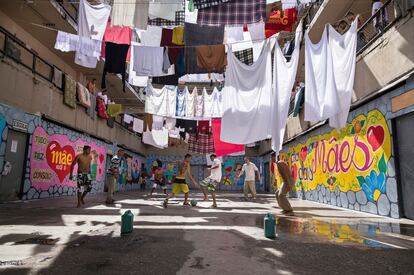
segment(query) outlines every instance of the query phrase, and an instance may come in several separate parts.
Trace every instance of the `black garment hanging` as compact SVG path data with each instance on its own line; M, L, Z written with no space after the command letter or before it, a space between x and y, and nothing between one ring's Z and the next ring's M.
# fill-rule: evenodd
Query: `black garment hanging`
M123 90L125 93L126 70L126 60L129 48L130 45L124 44L117 44L109 42L105 42L105 62L102 79L101 88L104 89L106 88L106 73L111 73L122 74Z

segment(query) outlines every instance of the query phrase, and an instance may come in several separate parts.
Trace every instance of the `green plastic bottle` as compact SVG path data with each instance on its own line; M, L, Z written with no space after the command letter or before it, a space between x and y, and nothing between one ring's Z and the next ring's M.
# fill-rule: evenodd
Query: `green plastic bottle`
M122 216L121 219L121 235L126 234L132 233L133 229L133 220L134 216L131 210L127 210Z
M265 217L264 218L264 234L266 238L275 238L275 221L273 217L274 216L270 214L272 213L267 213Z

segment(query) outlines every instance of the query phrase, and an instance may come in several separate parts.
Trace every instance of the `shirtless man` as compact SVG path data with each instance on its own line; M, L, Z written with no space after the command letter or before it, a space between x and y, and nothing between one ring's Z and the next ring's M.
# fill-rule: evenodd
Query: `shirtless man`
M293 184L294 184L292 175L289 167L289 163L282 159L281 159L279 155L277 157L278 161L276 162L277 168L277 172L281 177L283 182L279 188L275 193L276 199L280 208L282 209L282 214L293 216L294 214L293 210L287 198L287 194L291 189Z
M73 171L76 164L78 165L77 174L77 188L78 186L77 196L78 202L77 207L79 207L83 204L85 204L84 199L87 193L91 191L92 187L91 183L91 179L90 168L92 159L91 152L91 147L86 144L83 148L83 153L77 155L71 165L70 170L70 175L69 179L72 180L73 178Z
M173 197L177 194L181 192L183 192L185 196L185 199L183 205L189 205L188 198L189 193L189 189L185 179L187 175L193 183L195 185L196 185L196 181L194 179L191 174L190 167L190 163L192 156L193 155L187 154L186 153L184 160L182 161L178 161L178 173L177 175L174 179L172 187L172 192L168 195L163 204L164 208L167 208L168 204L168 200Z

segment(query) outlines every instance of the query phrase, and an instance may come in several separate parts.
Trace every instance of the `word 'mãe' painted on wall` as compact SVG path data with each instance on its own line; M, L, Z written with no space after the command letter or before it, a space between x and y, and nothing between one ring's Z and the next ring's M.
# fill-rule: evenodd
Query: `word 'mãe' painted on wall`
M391 155L391 135L386 120L381 112L374 110L369 112L367 116L361 114L339 131L334 130L329 133L312 137L307 140L305 144L300 144L290 148L287 151L287 155L292 171L296 190L304 189L305 191L314 190L317 186L322 184L332 191L337 187L343 192L352 191L356 192L362 189L365 193L370 201L377 201L379 196L385 192L387 169L387 165Z
M62 186L76 186L76 182L69 180L70 168L77 154L82 153L84 145L89 145L91 148L92 161L90 170L93 181L98 181L102 180L105 172L105 150L104 146L99 146L92 142L88 142L78 139L72 143L66 135L57 134L48 135L42 127L37 127L33 133L30 163L31 170L30 175L32 186L39 190L46 190L51 186L57 185ZM75 166L74 172L76 173L77 167Z

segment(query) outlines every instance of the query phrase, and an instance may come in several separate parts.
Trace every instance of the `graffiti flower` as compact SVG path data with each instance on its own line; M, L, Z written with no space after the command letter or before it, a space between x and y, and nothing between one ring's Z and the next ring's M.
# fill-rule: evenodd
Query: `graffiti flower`
M370 173L370 175L365 177L365 182L361 186L367 197L369 201L374 202L376 202L381 194L386 192L386 183L385 179L386 179L385 173L381 172L378 175L373 169Z
M329 186L333 186L336 181L336 177L332 176L331 176L327 179L327 183Z
M356 120L354 123L353 128L352 126L351 134L357 134L361 132L363 125L364 127L365 121L366 120Z

